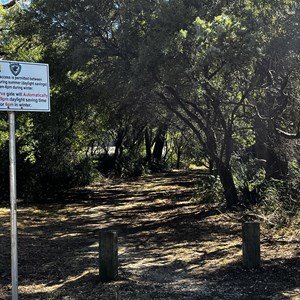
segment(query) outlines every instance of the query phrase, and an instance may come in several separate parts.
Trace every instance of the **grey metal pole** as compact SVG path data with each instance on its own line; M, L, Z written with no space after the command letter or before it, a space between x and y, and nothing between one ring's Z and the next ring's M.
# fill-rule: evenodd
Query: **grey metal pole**
M17 242L17 195L16 172L16 150L15 127L15 113L10 111L8 112L9 120L9 159L10 181L10 193L11 215L11 268L12 290L12 300L18 300L18 265Z

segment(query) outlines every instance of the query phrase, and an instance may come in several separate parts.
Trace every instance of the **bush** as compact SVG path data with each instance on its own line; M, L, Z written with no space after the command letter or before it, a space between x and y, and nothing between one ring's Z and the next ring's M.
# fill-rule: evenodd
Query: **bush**
M259 190L262 184L265 180L265 169L258 167L253 158L249 156L246 160L241 159L237 156L233 156L232 163L232 167L234 174L234 181L238 191L239 191L239 195L241 203L247 207L259 203L260 199Z
M100 154L97 159L97 168L103 175L108 176L115 176L125 178L139 177L143 174L145 170L143 157L139 154L134 154L124 153L116 159L112 156L107 154Z
M105 153L101 154L100 153L96 159L96 167L99 172L104 175L107 176L113 172L114 172L115 166L115 160L113 156Z
M52 156L50 160L41 159L36 161L34 164L28 161L26 161L22 155L18 153L17 156L17 193L18 197L26 201L41 202L45 201L51 198L56 198L61 192L73 187L85 185L89 184L98 174L90 158L78 159L75 160L70 157L61 156L56 158ZM1 189L0 187L2 201L8 201L9 195L8 155L1 151L0 155L6 159L1 159Z
M116 172L117 176L124 178L132 178L141 176L144 172L143 158L141 155L137 154L130 154L124 153L116 162Z
M298 176L285 181L273 179L265 181L262 185L259 191L261 202L256 208L258 214L262 215L268 222L268 223L278 227L284 226L289 224L293 218L300 214L300 199L299 195L300 189L300 176L298 173Z
M28 176L19 189L18 195L26 200L38 202L42 202L52 198L57 198L61 192L65 191L73 187L88 185L98 174L93 165L93 162L88 158L79 160L73 161L64 161L64 163L57 163L56 167L52 166L47 167L47 165L38 163L27 170L28 172Z
M207 175L199 182L197 190L197 201L200 201L201 203L212 204L216 204L221 205L219 204L224 203L224 199L223 188L219 178L212 175Z

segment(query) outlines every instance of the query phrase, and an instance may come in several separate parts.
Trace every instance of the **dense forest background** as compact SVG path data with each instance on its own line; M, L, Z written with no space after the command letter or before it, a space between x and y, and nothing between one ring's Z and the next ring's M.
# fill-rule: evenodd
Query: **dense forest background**
M35 0L29 8L21 11L17 6L0 10L0 54L2 59L48 63L50 67L51 95L51 113L17 113L18 185L18 196L27 201L44 201L71 187L89 184L96 176L136 177L148 172L158 172L167 168L205 167L209 174L199 187L201 200L214 201L229 208L263 203L274 211L282 208L288 215L295 214L299 206L300 174L300 8L297 0L236 1L214 0L205 1L181 0L67 0L63 1ZM8 130L7 113L0 112L0 187L2 201L8 198Z

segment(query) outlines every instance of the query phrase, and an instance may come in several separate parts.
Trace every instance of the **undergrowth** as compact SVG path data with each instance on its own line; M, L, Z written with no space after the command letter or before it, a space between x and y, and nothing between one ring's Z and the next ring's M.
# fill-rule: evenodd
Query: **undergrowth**
M257 196L256 200L253 204L250 199L245 199L245 195L241 187L237 187L240 192L240 205L238 210L243 212L246 214L250 214L270 226L276 228L289 227L291 226L300 229L300 174L290 177L285 180L267 179L263 178L260 172L260 177L252 180L250 183L247 183L247 187L251 187L251 191L255 191ZM221 183L218 177L212 176L208 176L199 182L197 194L194 199L208 206L216 206L222 208L225 202ZM245 187L244 182L242 187Z
M300 198L299 194L300 190L300 175L299 178L295 178L291 180L274 180L276 179L267 180L263 183L259 191L260 197L260 201L257 205L253 207L253 211L264 218L269 224L279 228L286 226L294 226L300 230Z

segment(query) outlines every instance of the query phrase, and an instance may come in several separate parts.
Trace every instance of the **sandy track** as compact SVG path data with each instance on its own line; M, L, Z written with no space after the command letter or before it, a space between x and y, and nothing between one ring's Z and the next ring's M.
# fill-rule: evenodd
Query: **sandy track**
M31 208L19 206L19 267L20 299L88 299L118 300L183 299L195 300L199 299L300 299L300 257L299 236L294 232L279 237L270 231L264 230L262 236L262 269L247 271L241 267L241 225L236 215L231 213L221 214L218 210L199 205L193 199L195 184L204 175L194 172L171 172L129 181L118 181L104 180L84 189L79 189L65 195L60 203L39 205ZM119 254L120 264L118 281L110 283L100 283L98 279L98 231L105 228L117 229L119 233ZM0 299L9 299L10 277L9 210L5 208L0 208Z

